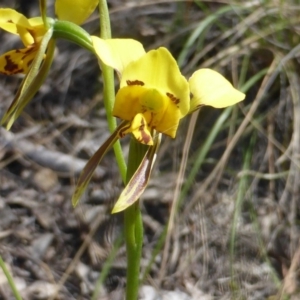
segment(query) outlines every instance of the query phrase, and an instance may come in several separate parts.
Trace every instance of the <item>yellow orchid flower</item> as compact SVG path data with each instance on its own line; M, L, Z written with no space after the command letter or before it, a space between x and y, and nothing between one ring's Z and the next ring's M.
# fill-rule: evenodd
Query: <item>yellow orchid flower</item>
M25 48L10 51L0 56L0 73L8 75L20 73L27 74L30 64L34 58L39 48L41 41L47 30L41 17L32 18L28 19L23 15L12 9L4 8L0 10L0 28L1 28L11 33L19 35L25 47ZM89 15L93 12L99 0L57 0L55 3L55 11L59 20L69 21L78 25L84 22Z
M113 209L113 213L122 211L139 199L147 185L156 155L161 133L175 138L178 126L181 119L201 106L206 105L221 108L236 104L244 99L245 95L233 87L231 83L216 71L209 69L199 69L188 80L182 75L174 58L166 48L160 48L146 53L143 47L139 42L129 39L112 39L104 40L94 36L92 38L96 54L103 63L115 69L119 75L120 83L120 88L117 93L112 113L123 121L109 139L99 149L89 161L78 181L72 202L76 205L90 180L95 169L107 151L117 139L129 133L133 134L137 141L150 147L139 167L123 191Z
M23 15L14 10L10 9L0 9L0 28L1 28L11 33L19 35L25 47L26 48L20 49L12 50L0 56L0 73L8 75L16 74L21 73L25 74L27 73L34 58L39 48L41 41L47 30L44 25L42 18L36 18L28 19Z
M217 72L210 69L201 69L195 72L188 81L181 73L175 60L169 51L165 48L149 51L147 54L138 42L131 40L103 40L97 37L92 37L95 50L100 60L117 70L120 78L120 88L117 93L113 111L113 115L119 118L130 122L130 126L121 133L124 134L131 132L137 140L146 145L153 145L153 141L151 132L154 130L174 138L180 121L185 116L199 107L203 105L209 105L218 108L229 106L243 100L245 95L233 87L230 82Z
M37 91L45 79L51 65L53 59L55 44L55 20L48 18L43 14L43 17L27 18L13 9L3 8L0 11L0 28L14 34L18 35L26 48L12 50L0 56L0 72L7 75L22 74L26 75L23 80L15 98L0 123L8 122L7 128L10 128L15 119L18 117L24 107L30 100ZM72 5L69 0L56 0L55 7L56 14L60 20L70 21L75 24L80 24L92 13L99 1L100 0L72 0Z

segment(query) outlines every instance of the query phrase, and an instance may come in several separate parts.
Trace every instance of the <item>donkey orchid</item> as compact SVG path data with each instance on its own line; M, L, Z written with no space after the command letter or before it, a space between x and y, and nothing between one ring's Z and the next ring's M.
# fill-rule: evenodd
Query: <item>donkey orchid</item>
M117 39L104 40L93 36L92 38L94 47L99 59L105 64L116 70L120 80L120 88L117 93L113 110L113 115L123 120L119 126L105 144L101 146L88 163L78 181L73 200L73 205L77 203L91 177L94 170L108 149L118 139L131 132L140 143L151 146L145 156L140 166L122 193L112 212L118 212L124 210L138 199L144 190L148 182L158 146L159 140L158 135L163 134L175 138L180 120L188 114L193 112L201 106L206 105L221 108L236 104L244 99L245 95L234 88L230 82L217 72L210 69L199 69L188 80L182 75L174 58L166 48L160 48L146 53L141 44L135 40Z
M15 49L5 53L0 56L0 72L7 75L20 74L25 74L24 78L14 100L3 117L1 123L8 122L7 127L9 129L17 117L18 117L25 106L38 90L45 79L52 63L55 49L56 27L62 26L55 26L58 21L48 18L44 13L43 17L27 18L23 15L12 9L6 9L4 8L0 10L0 28L19 36L25 47L21 49ZM97 0L57 0L55 4L55 12L59 20L70 21L70 24L80 24L92 13L99 1Z

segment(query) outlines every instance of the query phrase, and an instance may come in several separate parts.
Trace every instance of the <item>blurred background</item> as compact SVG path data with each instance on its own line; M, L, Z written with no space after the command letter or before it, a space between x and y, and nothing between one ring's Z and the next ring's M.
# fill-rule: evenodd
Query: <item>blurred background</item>
M298 278L300 259L299 235L300 171L300 75L299 66L300 2L291 0L241 1L130 1L108 0L111 16L113 37L134 38L142 42L147 50L163 46L167 47L177 60L183 74L188 78L199 68L211 68L220 72L247 96L245 101L230 108L219 110L206 107L182 121L176 139L164 137L151 181L141 201L145 233L141 276L142 282L140 299L225 299L300 299ZM122 232L122 214L110 216L110 211L123 186L112 152L105 156L79 206L74 210L71 204L71 197L78 174L88 159L109 136L102 100L102 82L97 60L92 54L67 41L58 41L55 59L46 81L9 132L0 127L0 253L14 277L17 287L25 299L123 299L126 265L124 244L118 238ZM9 76L0 75L0 117L12 102L21 80L20 76ZM0 7L14 8L28 17L39 16L38 1L0 1ZM0 53L23 46L18 37L1 31ZM99 21L96 11L83 27L91 34L99 35ZM14 299L4 276L0 271L0 299ZM106 265L116 241L119 247L111 265ZM48 1L48 13L53 17L53 1ZM128 137L121 141L126 154L129 141ZM107 275L103 281L101 275L107 271Z

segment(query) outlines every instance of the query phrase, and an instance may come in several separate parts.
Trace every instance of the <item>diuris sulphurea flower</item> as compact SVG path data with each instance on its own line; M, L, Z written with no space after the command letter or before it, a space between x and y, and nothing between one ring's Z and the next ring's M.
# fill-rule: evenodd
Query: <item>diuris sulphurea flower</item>
M47 17L42 10L43 17L28 18L14 10L5 8L0 9L0 28L19 36L25 48L11 50L5 53L0 56L0 72L7 75L24 74L25 76L13 101L7 111L2 118L1 123L7 123L8 130L27 104L32 98L44 81L47 75L53 61L55 46L55 38L62 36L66 38L71 35L74 36L78 35L77 39L81 38L91 42L90 37L75 24L81 24L93 11L98 3L98 0L57 0L55 3L55 11L59 21Z
M88 163L79 179L73 198L73 204L76 205L81 195L85 189L96 167L108 149L118 139L131 132L136 140L141 143L150 146L140 166L123 191L112 212L118 212L124 210L138 199L144 190L148 182L155 158L161 134L175 138L180 120L200 107L206 105L221 108L236 104L244 99L245 95L233 87L231 83L216 71L209 69L199 69L187 80L181 73L175 60L169 51L163 47L146 53L142 45L135 40L117 39L104 40L93 36L92 38L94 47L99 59L105 64L115 69L120 79L120 87L117 93L112 114L123 121L105 144L101 146Z

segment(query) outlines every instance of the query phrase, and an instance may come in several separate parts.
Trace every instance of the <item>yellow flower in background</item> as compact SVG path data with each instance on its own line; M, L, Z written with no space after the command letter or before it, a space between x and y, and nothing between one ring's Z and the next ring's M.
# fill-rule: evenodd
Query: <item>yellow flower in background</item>
M97 37L92 37L95 50L100 60L117 70L120 78L120 88L117 93L112 115L130 122L128 127L121 132L122 135L131 132L137 140L146 145L153 145L152 131L165 134L173 138L175 137L180 120L189 113L194 111L202 105L209 105L218 108L230 106L244 99L245 95L236 89L219 73L210 69L201 69L195 72L188 81L182 74L174 58L166 48L160 48L146 53L140 43L132 40L103 40Z
M13 9L4 8L0 10L0 28L6 31L19 36L24 45L24 48L11 50L0 56L0 72L7 75L22 74L26 75L23 80L14 100L3 117L1 123L8 122L7 128L10 128L14 121L19 115L25 106L35 94L46 77L53 59L55 47L54 26L55 20L44 17L27 18ZM59 19L69 21L76 24L80 24L92 13L99 1L100 0L57 0L55 3L55 12ZM50 24L44 24L45 19Z
M55 12L58 19L61 20L69 21L78 25L82 24L88 17L92 14L99 2L99 0L56 0L55 3Z
M34 58L39 48L42 39L48 29L45 26L41 17L30 18L28 19L23 15L12 9L3 8L5 9L0 9L0 28L14 34L19 35L25 47L21 49L12 50L0 56L0 72L7 75L21 73L25 74L27 73ZM91 0L90 1L86 0L57 0L55 4L55 11L58 19L63 20L70 21L76 24L82 24L85 20L94 10L99 1Z
M47 30L44 26L42 18L36 18L28 19L23 15L14 10L10 9L0 9L0 28L1 28L11 33L19 35L25 47L26 48L20 49L12 50L0 56L0 72L4 74L9 75L20 73L26 74L27 73L34 58L39 48L40 43Z
M150 146L140 165L124 189L114 207L112 213L120 212L137 201L147 186L154 163L159 145L161 134L175 138L180 120L188 114L196 110L201 106L208 105L218 108L230 106L243 100L246 96L234 88L230 82L217 72L210 69L201 69L195 72L188 81L182 74L174 58L166 48L160 48L146 53L143 47L139 42L129 39L114 39L104 40L93 36L92 39L96 54L103 63L115 69L119 75L120 83L120 88L117 92L113 109L113 115L123 120L118 127L106 141L91 158L82 172L76 186L72 201L73 205L77 205L80 198L91 178L95 169L105 154L118 138L122 138L125 134L132 133L136 140L143 144Z

